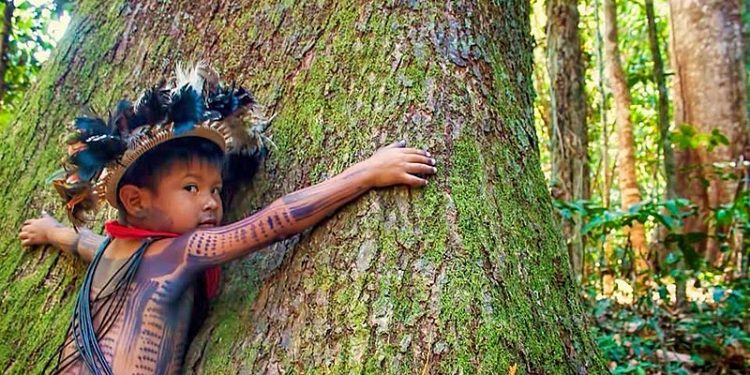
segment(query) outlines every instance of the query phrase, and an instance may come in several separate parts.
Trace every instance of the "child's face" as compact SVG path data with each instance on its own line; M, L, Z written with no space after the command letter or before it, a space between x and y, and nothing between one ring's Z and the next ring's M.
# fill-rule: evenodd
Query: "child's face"
M195 160L185 163L176 162L157 183L156 188L149 199L148 226L155 230L166 231L181 234L200 227L209 227L218 226L221 222L223 214L220 192L222 187L221 172L220 168L207 162L199 160Z

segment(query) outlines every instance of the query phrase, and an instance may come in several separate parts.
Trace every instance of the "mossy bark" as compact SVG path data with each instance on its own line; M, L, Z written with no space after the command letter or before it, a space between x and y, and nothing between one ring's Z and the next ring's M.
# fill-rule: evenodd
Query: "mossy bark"
M86 104L103 112L122 96L170 72L176 62L205 59L220 70L226 79L249 86L277 117L270 132L276 145L255 183L247 189L231 215L238 218L268 203L274 198L330 177L394 139L405 138L414 146L428 148L439 160L439 172L425 189L390 188L371 192L311 230L226 267L223 291L188 355L187 373L601 373L605 371L590 335L540 168L532 119L531 52L527 1L349 3L345 2L235 2L81 2L70 30L25 101L16 121L1 131L4 141L0 149L0 200L4 213L0 246L0 367L7 373L39 373L62 338L83 266L51 249L23 252L13 235L23 221L57 202L45 181L61 157L60 138L66 123Z
M547 2L547 70L550 78L549 91L551 113L550 130L551 172L552 178L551 187L553 198L565 201L574 201L590 198L590 173L588 151L588 128L586 120L586 103L583 60L579 32L578 0L553 0ZM584 244L585 240L581 234L583 225L581 218L566 219L561 217L564 236L568 240L567 247L571 265L576 277L583 277Z

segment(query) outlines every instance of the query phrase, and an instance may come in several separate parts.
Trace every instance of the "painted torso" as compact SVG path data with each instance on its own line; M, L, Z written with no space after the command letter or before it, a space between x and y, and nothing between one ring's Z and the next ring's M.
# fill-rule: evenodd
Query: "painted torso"
M139 242L114 240L105 251L95 273L91 296L93 314L100 310L93 320L95 329L101 330L107 316L111 317L111 327L102 335L97 335L101 349L115 374L179 374L186 349L188 331L194 299L194 280L184 272L184 260L178 259L185 253L172 251L174 247L165 246L172 240L166 239L155 242L147 249L133 282L129 285L119 314L112 316L118 301L112 298L95 300L112 276L128 259L126 254L131 253L138 247ZM69 367L62 370L61 374L91 374L80 359L76 359ZM64 350L63 358L77 351L72 341ZM101 294L106 296L111 290L111 285ZM71 339L70 331L67 339Z

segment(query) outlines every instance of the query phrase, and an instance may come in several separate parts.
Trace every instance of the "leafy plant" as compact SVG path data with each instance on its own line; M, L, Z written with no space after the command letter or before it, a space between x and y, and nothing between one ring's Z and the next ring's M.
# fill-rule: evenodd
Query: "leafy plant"
M637 374L658 373L687 374L708 372L717 373L744 373L749 370L750 330L750 281L743 278L736 280L721 277L727 270L710 266L694 249L695 244L708 238L707 233L682 231L685 219L696 215L696 207L685 199L646 201L626 211L606 209L596 202L586 201L566 202L556 201L555 206L562 217L570 220L577 216L584 222L582 231L588 238L587 255L593 262L594 270L583 280L590 313L596 323L595 331L598 345L608 360L613 374ZM668 250L659 268L653 271L645 288L633 290L632 302L624 304L615 297L603 293L602 278L606 275L621 277L632 271L632 252L628 250L627 241L615 246L611 254L605 254L600 250L606 238L619 235L635 221L665 233L662 245ZM750 204L750 194L740 193L732 203L714 209L710 221L747 232ZM673 295L676 282L694 281L695 287L711 294L709 298L691 301L684 307L677 306Z
M50 26L71 8L71 3L66 1L31 2L27 0L16 3L11 24L7 54L7 66L5 74L5 93L2 99L2 113L0 113L0 125L6 122L26 91L33 82L43 63L56 43L56 36L51 33Z
M729 139L717 129L713 129L710 133L701 133L695 130L695 128L687 124L683 124L678 127L678 129L670 134L670 139L675 146L682 149L694 149L705 148L709 153L717 147L721 145L729 145Z

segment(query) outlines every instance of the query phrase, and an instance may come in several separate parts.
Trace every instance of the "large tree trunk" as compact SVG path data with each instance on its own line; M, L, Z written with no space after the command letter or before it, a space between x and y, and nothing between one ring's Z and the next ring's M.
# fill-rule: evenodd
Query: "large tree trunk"
M588 328L540 168L532 117L531 62L532 45L529 33L529 3L519 0L496 5L490 2L414 2L384 6L346 2L300 2L295 5L236 1L183 2L81 2L72 27L26 100L17 120L2 131L0 183L3 210L0 279L0 367L11 373L39 372L62 338L82 268L52 250L24 253L12 236L24 219L53 204L50 192L44 192L43 179L53 171L61 154L59 143L64 124L86 103L101 110L111 107L120 96L169 72L177 61L205 59L221 70L225 78L250 88L278 115L271 129L276 148L233 216L245 215L283 194L330 177L393 139L407 138L412 145L429 148L439 161L439 173L424 190L397 188L373 191L312 230L228 266L222 294L190 350L185 370L190 373L515 373L605 373Z
M675 156L677 165L677 193L701 207L699 217L688 220L685 226L686 232L708 232L711 237L699 245L699 249L713 264L720 260L719 242L714 239L718 228L707 225L706 219L710 214L710 209L732 201L736 193L737 181L733 179L723 179L720 174L735 171L725 165L718 173L715 163L739 162L747 142L748 124L741 21L739 0L707 0L699 2L683 0L670 0L672 64L675 72L674 89L674 114L676 126L690 125L700 132L709 133L716 128L729 139L730 145L717 147L709 153L705 148L698 149L676 150Z
M633 139L633 125L630 114L631 97L630 92L622 65L618 42L617 14L615 0L603 0L604 18L604 41L608 79L612 90L614 99L617 128L618 150L618 178L621 195L621 204L623 209L627 210L632 206L640 202L641 196L637 181L635 158L635 147ZM629 231L629 235L635 257L635 268L638 275L648 270L648 250L643 226L635 221Z
M570 201L588 199L589 189L588 128L586 122L586 100L584 90L584 72L580 39L578 31L579 15L577 7L577 0L550 0L547 5L547 58L550 87L551 118L550 131L552 166L552 179L553 191L557 192L555 198ZM576 275L582 275L583 243L581 232L582 225L580 218L572 222L567 220L563 222L564 237L569 240L568 251L572 267Z

